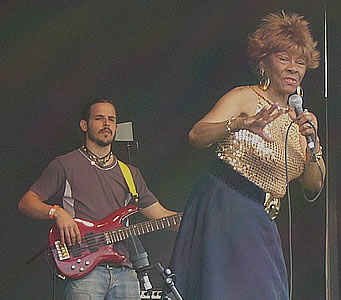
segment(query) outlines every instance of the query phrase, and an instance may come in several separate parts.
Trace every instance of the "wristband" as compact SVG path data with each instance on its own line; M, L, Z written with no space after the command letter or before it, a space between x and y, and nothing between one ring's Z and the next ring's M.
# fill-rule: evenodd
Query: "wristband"
M49 211L48 213L49 219L54 219L54 215L56 210L61 207L57 205L54 205Z

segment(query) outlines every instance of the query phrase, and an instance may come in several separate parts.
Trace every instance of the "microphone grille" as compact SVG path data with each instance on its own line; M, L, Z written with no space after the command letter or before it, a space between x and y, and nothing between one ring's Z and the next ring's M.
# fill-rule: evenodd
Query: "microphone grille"
M303 101L301 96L300 96L296 94L290 96L288 101L289 105L290 106L294 108L298 106L302 106Z

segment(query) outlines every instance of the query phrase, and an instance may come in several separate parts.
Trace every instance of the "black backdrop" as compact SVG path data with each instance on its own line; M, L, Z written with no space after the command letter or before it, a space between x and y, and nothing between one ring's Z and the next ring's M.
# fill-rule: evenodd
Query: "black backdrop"
M317 1L217 1L204 2L186 1L17 1L1 1L2 12L0 72L2 76L0 133L1 173L1 206L0 299L52 299L53 278L42 255L29 266L24 263L47 243L47 234L50 223L32 220L20 215L17 210L17 202L51 159L75 148L80 144L78 124L80 107L83 101L96 96L109 96L116 102L119 122L133 120L135 139L139 142L139 151L132 150L132 160L140 168L150 188L166 207L179 211L183 209L192 185L207 167L213 150L198 151L187 144L187 134L192 125L206 113L222 95L235 86L255 83L256 79L251 72L246 59L247 35L253 31L263 16L270 12L283 10L303 14L310 22L314 38L320 42L319 49L323 52L323 27L324 5ZM297 184L293 182L294 299L324 299L324 257L325 195L313 204L306 203ZM329 125L330 196L336 198L336 186L340 167L337 149L340 144L338 137L340 109L340 41L339 37L341 8L339 0L328 4L329 38L329 107L326 115L323 84L324 74L323 65L317 70L309 71L303 83L305 106L316 113L320 121L320 135L325 146L327 114ZM163 231L146 235L141 239L149 254L150 261L167 265L175 238L175 232ZM288 228L287 205L285 197L279 222L286 259L288 251ZM126 144L117 144L113 147L120 158L127 161ZM56 283L57 299L61 299L64 282L58 279ZM161 287L161 277L152 271L151 276L155 287ZM340 204L336 210L340 218Z

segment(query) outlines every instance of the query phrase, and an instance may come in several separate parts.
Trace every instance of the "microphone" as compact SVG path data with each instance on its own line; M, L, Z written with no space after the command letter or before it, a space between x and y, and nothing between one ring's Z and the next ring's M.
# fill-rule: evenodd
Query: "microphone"
M288 101L290 106L294 108L297 115L301 114L303 112L303 108L302 106L303 102L302 97L296 94L294 94L290 96ZM315 152L315 145L311 135L307 135L309 136L306 136L307 142L307 144L309 148L314 154Z
M150 293L153 287L149 279L148 272L147 272L151 267L149 264L148 255L144 248L143 247L139 239L136 235L132 235L134 236L130 236L128 240L129 258L133 266L133 267L137 273L139 281L140 281L144 288L148 293Z

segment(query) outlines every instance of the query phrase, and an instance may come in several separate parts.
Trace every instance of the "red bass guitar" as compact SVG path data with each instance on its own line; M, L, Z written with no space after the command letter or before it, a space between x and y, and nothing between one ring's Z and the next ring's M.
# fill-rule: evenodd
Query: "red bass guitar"
M115 251L114 244L134 235L141 235L166 228L175 225L180 224L183 213L180 213L159 219L151 220L136 224L131 225L126 227L122 226L122 221L127 217L137 212L139 207L131 205L117 210L110 215L103 219L98 221L89 221L76 218L74 219L77 223L80 231L82 240L81 244L70 246L61 243L59 231L55 223L51 228L49 234L49 246L52 252L52 256L59 271L64 275L71 278L76 279L83 277L93 270L101 262L123 262L127 257Z

